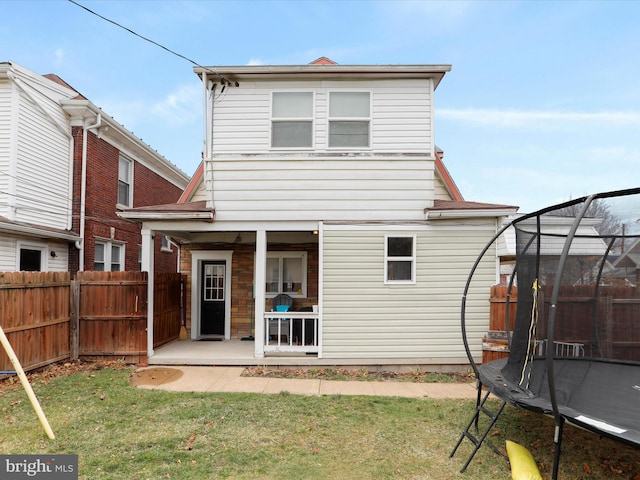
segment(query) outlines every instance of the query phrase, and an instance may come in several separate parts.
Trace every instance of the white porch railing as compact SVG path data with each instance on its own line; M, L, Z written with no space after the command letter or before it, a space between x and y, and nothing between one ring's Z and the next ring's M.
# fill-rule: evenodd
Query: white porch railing
M264 316L265 334L264 350L265 354L272 352L299 353L318 353L318 321L319 317L318 313L312 312L301 312L290 311L286 312L265 312Z

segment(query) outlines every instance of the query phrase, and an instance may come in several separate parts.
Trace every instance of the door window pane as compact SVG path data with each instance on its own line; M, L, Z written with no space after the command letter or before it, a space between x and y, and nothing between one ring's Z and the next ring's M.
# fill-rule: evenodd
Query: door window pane
M204 280L204 300L210 301L215 300L224 300L224 289L225 265L205 265Z

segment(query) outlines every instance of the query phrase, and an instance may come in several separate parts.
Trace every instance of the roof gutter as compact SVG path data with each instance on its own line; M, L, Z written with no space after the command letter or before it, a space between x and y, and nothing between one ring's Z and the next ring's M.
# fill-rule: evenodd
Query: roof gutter
M480 218L502 217L515 214L518 208L511 208L509 209L462 209L440 210L427 210L425 213L426 220L444 220L457 219Z
M8 222L0 221L0 231L14 232L44 238L54 238L69 241L78 241L78 235L50 230L42 229L35 226L31 226L12 223L14 222Z

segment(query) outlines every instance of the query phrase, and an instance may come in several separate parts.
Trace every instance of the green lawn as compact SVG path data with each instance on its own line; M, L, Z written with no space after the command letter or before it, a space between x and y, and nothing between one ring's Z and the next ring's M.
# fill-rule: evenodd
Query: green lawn
M3 383L0 387L0 454L79 454L80 479L333 479L470 479L509 479L508 463L483 446L465 474L458 473L471 447L467 443L452 460L449 454L474 407L474 401L337 396L307 397L284 393L277 395L175 393L137 389L129 385L130 368L106 368L55 376L37 375L32 378L33 386L56 436L55 441L47 438L20 384ZM640 479L640 452L567 426L560 475L562 479ZM552 449L553 422L544 417L507 407L491 439L501 446L506 438L527 445L540 465L545 478L549 478Z

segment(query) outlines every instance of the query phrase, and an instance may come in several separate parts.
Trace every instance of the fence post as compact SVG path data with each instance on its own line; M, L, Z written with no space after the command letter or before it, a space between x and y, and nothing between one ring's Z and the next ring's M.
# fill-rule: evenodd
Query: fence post
M70 323L69 327L70 331L70 357L71 361L77 361L79 356L79 315L80 283L77 279L70 282Z

